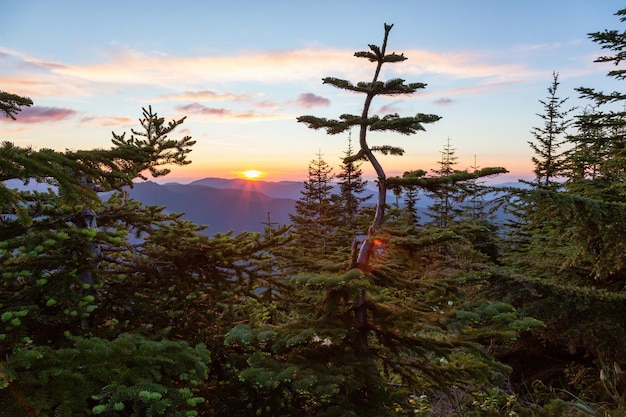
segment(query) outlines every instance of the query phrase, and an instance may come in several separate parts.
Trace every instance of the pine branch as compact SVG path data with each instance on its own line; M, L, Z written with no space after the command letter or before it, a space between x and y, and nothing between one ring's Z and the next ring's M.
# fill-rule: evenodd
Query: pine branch
M426 131L422 123L432 123L437 121L442 117L432 114L423 114L419 113L414 117L401 117L397 114L393 114L385 115L382 119L377 116L372 116L370 119L370 131L394 131L406 135L411 135L416 133L419 131Z
M355 120L349 121L323 118L312 116L306 115L308 116L301 116L297 118L297 121L301 123L305 123L309 128L317 130L322 129L326 129L326 134L333 135L342 133L348 130L354 125L358 124Z
M30 98L24 97L14 94L3 91L0 91L0 114L4 114L5 116L10 118L16 120L15 116L20 110L21 112L21 107L30 107L33 103Z
M390 155L401 156L404 154L404 150L402 148L389 146L390 145L385 145L381 146L373 146L369 149L374 152L379 152L383 154L384 155Z
M456 171L454 174L435 177L424 177L415 175L412 173L405 173L403 177L392 177L387 179L387 183L389 187L400 186L398 187L413 186L417 186L425 189L432 190L436 189L441 186L447 184L452 184L489 176L502 174L509 172L505 168L499 167L492 167L490 168L484 168L473 172L461 171Z

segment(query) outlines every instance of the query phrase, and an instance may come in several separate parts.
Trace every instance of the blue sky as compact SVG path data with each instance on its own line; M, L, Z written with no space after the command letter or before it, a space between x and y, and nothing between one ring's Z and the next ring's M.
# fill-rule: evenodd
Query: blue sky
M142 107L150 105L167 120L187 116L181 135L188 134L198 141L191 155L193 165L174 169L166 181L182 181L211 176L233 178L250 169L263 170L265 180L305 180L309 161L320 151L327 162L336 168L347 147L348 135L329 136L296 123L296 116L307 114L333 118L345 113L360 114L362 98L321 84L322 77L333 76L361 82L371 79L373 67L366 60L354 58L353 53L381 43L384 23L394 23L387 48L409 57L404 63L390 65L381 75L429 84L423 91L408 98L386 98L373 102L374 113L398 112L402 117L420 112L438 114L443 118L412 137L390 134L371 135L371 145L388 144L405 148L405 156L382 158L389 176L409 170L434 168L448 137L456 153L459 170L474 166L474 155L479 166L504 166L512 172L505 179L532 177L530 130L541 123L538 117L554 71L560 72L560 97L570 97L568 104L583 106L573 88L583 86L607 90L620 89L606 74L608 67L593 62L603 51L586 37L589 32L623 28L614 13L625 6L614 0L438 1L319 1L307 3L290 1L99 1L0 0L0 89L29 96L36 103L15 122L0 119L0 139L35 148L84 149L110 146L111 131L121 133L137 126ZM371 178L372 170L364 164L364 173Z

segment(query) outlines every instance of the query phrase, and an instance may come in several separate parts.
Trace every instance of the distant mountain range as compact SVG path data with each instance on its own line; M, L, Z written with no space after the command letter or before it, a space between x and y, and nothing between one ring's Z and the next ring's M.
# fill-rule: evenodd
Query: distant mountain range
M228 180L216 178L206 178L189 184L167 183L161 185L150 181L137 183L129 191L129 196L148 205L166 206L165 211L171 213L184 213L183 218L190 220L199 225L208 225L207 233L226 232L231 230L236 233L247 231L263 231L269 215L270 221L279 225L290 224L289 214L295 212L295 205L304 183L291 181L275 182L236 180Z
M272 223L283 225L290 223L289 214L294 214L296 201L301 198L304 185L302 181L285 181L273 182L258 180L203 178L188 184L170 183L160 184L149 181L135 183L133 188L128 189L129 196L147 205L164 206L167 213L184 213L182 217L199 225L209 226L205 233L210 235L220 232L232 231L236 233L245 231L262 232L269 217ZM18 180L5 181L5 185L11 188L44 190L52 186L33 182L25 186ZM417 205L421 212L433 202L430 198L420 194ZM368 181L367 194L376 195L376 184L372 181ZM515 182L496 185L503 187L521 187L525 185ZM395 198L391 192L387 200L390 205L395 202ZM367 203L375 205L375 196Z
M128 193L131 197L146 204L164 206L167 212L185 213L182 217L200 225L208 225L207 234L231 231L237 233L244 231L263 231L269 213L271 222L283 225L290 223L289 214L295 213L295 202L302 197L303 181L287 181L273 182L258 180L203 178L188 184L168 183L160 185L151 181L137 183ZM417 206L422 211L432 204L432 199L420 194ZM367 194L375 195L377 191L374 182L368 181ZM513 182L497 185L503 187L519 187L524 184ZM393 203L395 198L391 192L388 197L388 203ZM375 196L369 200L369 204L375 204Z

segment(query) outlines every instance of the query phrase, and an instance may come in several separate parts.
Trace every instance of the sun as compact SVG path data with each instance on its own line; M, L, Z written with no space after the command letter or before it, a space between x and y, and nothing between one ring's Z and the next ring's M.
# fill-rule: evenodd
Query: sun
M257 170L249 170L247 171L242 172L245 178L250 179L255 179L259 177L259 176L263 173Z

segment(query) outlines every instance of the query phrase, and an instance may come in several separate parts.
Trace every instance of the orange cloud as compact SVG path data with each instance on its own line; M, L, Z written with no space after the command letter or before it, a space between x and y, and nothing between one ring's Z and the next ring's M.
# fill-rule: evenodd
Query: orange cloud
M117 117L95 116L88 116L80 119L80 122L88 125L101 127L121 125L126 125L134 123L133 119L125 117Z
M313 85L320 85L322 77L330 76L355 80L366 80L371 78L372 64L366 60L354 58L352 50L324 48L309 48L293 50L258 52L216 56L175 56L158 53L145 53L122 47L105 53L105 60L96 64L74 64L44 61L0 46L0 52L15 74L0 76L0 85L10 85L16 93L34 97L59 96L82 96L94 94L109 94L126 90L130 87L141 87L160 88L170 92L173 85L184 92L159 95L151 101L239 101L253 103L257 99L250 94L221 93L202 88L218 85L247 83L282 84L307 82ZM488 63L502 61L499 56L467 51L442 53L415 49L402 51L408 59L401 64L391 65L384 69L383 78L400 77L410 80L423 80L425 75L437 75L452 80L466 80L475 88L487 85L526 83L544 76L522 65L512 64ZM258 105L273 106L272 102L262 101ZM312 102L302 99L299 103L306 106Z
M237 112L230 109L213 107L208 107L196 102L185 105L177 106L176 105L175 110L186 115L191 114L206 116L210 118L227 119L269 119L284 118L284 116L257 113L252 111L242 112Z
M182 93L177 93L162 95L149 99L153 102L166 101L188 101L192 100L197 101L246 101L250 100L250 96L246 94L238 95L231 93L217 93L212 91L204 90L202 91L186 91Z

